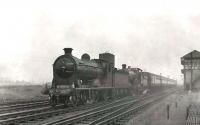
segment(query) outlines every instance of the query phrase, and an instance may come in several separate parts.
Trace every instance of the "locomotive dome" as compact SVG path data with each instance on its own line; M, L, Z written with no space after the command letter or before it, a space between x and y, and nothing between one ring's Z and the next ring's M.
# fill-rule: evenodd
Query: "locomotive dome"
M81 56L81 60L88 61L90 60L90 58L89 54L86 53Z

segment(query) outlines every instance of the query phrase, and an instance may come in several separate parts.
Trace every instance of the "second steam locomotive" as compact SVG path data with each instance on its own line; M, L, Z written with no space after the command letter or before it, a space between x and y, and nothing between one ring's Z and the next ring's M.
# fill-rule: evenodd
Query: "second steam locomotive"
M177 81L161 76L157 75L147 72L142 72L142 70L138 68L130 68L129 66L127 69L125 64L122 65L122 69L115 69L115 56L109 53L105 53L99 54L99 59L90 59L90 55L84 53L80 59L72 55L72 48L64 48L64 55L59 56L55 61L53 65L53 78L51 87L49 91L50 103L53 107L54 106L59 103L63 103L66 105L72 105L74 106L78 104L83 104L89 101L93 101L106 100L112 98L120 97L144 92L145 90L152 91L158 88L160 89L173 86Z

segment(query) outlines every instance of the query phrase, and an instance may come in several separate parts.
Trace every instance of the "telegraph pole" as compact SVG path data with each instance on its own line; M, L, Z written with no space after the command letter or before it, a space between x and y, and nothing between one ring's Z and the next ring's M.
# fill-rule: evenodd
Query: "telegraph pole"
M193 56L191 51L191 77L190 90L191 92L192 88L193 76L193 69L192 71L193 65L193 61L192 63Z
M167 77L167 86L169 83L169 74Z
M160 73L160 83L162 87L162 73Z

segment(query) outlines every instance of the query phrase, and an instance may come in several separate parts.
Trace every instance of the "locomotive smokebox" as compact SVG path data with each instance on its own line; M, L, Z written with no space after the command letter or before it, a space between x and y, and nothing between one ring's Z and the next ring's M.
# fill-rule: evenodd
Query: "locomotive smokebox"
M71 48L65 48L63 49L66 56L67 54L70 55L72 54L72 50L74 49Z

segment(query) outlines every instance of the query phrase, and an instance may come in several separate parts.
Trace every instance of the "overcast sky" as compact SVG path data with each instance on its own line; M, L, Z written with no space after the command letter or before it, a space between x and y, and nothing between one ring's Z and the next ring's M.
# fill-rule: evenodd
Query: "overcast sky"
M121 64L124 63L133 67L139 67L147 71L176 78L179 80L181 79L181 68L180 57L195 49L200 51L200 4L199 0L194 1L190 0L132 0L128 1L124 0L119 1L113 0L102 0L98 1L92 0L71 0L55 1L47 0L19 1L14 0L12 1L8 0L0 3L0 77L6 77L15 80L25 80L39 82L52 81L52 65L57 56L63 53L63 48L70 47L74 48L73 55L79 57L84 53L88 53L93 58L98 58L98 53L109 52L115 54L116 58L116 67L121 68Z

